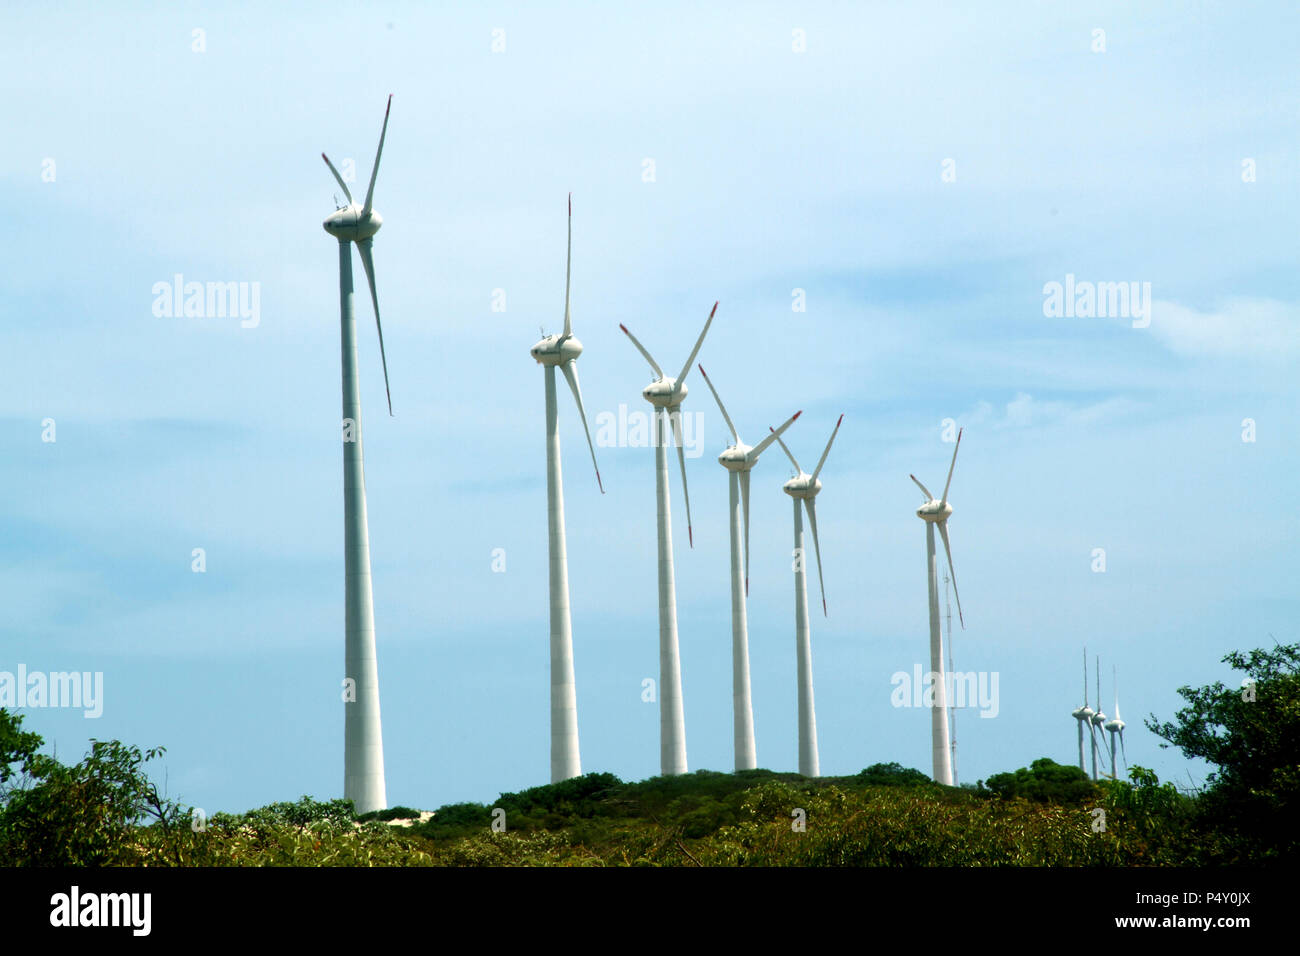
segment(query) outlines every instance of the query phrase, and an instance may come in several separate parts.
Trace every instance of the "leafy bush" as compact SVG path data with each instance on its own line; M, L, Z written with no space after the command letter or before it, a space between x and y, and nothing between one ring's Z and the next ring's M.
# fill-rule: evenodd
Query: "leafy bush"
M164 834L174 833L185 811L178 805L163 798L143 770L143 764L163 754L163 747L146 751L114 741L92 741L91 751L77 764L67 767L44 755L30 754L23 758L25 785L7 790L0 816L0 856L16 865L49 866L101 866L142 862L136 837L140 823L152 819ZM0 723L8 723L10 731L16 731L17 721L10 720L6 712L0 710ZM175 854L172 862L181 863L183 858ZM18 737L20 747L30 743Z
M358 815L357 819L361 821L368 821L372 820L384 822L402 819L418 819L422 812L402 805L381 810L372 811L365 814Z
M857 781L863 784L877 786L927 786L934 785L929 776L917 770L903 767L896 761L885 764L877 763L861 771L856 777Z
M1098 794L1097 788L1084 772L1075 766L1058 764L1049 758L1044 757L1033 761L1029 768L1021 768L1013 772L993 775L986 782L987 789L1003 799L1022 797L1033 802L1077 805L1096 798Z
M1208 779L1208 790L1198 800L1196 810L1201 829L1219 835L1234 862L1294 862L1300 859L1300 709L1300 643L1228 654L1221 660L1248 677L1239 688L1230 688L1219 682L1201 688L1179 687L1178 692L1188 703L1171 723L1147 719L1146 727L1188 756L1205 759L1217 767Z

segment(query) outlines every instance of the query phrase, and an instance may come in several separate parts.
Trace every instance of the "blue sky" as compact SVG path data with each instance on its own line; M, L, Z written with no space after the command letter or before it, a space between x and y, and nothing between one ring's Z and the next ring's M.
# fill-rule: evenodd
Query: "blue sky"
M1205 3L1145 11L1127 5L743 4L659 4L615 12L595 5L141 5L130 13L77 3L10 11L4 36L2 180L15 228L3 231L0 560L0 669L104 671L104 716L29 709L26 723L71 759L95 736L164 747L169 792L209 811L341 793L343 593L336 244L319 228L337 190L319 152L368 176L387 94L395 97L375 203L386 219L374 249L396 417L387 417L370 305L358 299L370 527L389 803L429 807L544 783L549 772L543 376L527 349L562 322L566 193L574 192L574 316L587 414L644 409L645 364L617 329L623 321L667 367L682 362L715 299L722 305L700 356L747 440L803 409L787 440L807 466L844 412L818 508L830 617L812 620L821 771L838 775L891 759L929 772L929 715L890 704L892 674L928 660L923 531L911 471L933 488L948 466L943 420L964 426L950 528L968 628L956 632L956 669L999 673L998 717L958 716L959 778L969 782L1044 756L1073 760L1082 646L1101 655L1108 713L1117 666L1130 760L1185 783L1208 769L1160 748L1140 719L1177 711L1177 686L1230 678L1225 652L1297 639L1296 363L1300 356L1296 8ZM641 679L658 676L652 450L597 448L607 494L598 494L572 403L560 396L582 766L635 779L658 773L658 713L641 699ZM671 479L689 767L731 769L730 641L724 423L699 379L685 407L702 415L702 454L688 462L696 547L688 550L677 473ZM759 765L789 771L797 757L789 467L775 450L754 471L749 620ZM1043 286L1066 278L1151 283L1152 319L1045 317ZM189 281L258 282L260 319L155 317L152 287L180 272ZM193 548L206 549L207 572L191 573ZM505 548L507 571L492 573L492 549Z

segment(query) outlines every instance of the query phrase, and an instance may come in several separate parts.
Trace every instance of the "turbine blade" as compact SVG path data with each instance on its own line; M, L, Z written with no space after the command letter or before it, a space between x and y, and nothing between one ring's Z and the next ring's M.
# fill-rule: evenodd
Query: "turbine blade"
M676 380L678 386L683 383L690 368L694 364L708 330L715 315L718 306L718 302L715 302L708 319L694 347L682 369L681 373Z
M713 396L732 435L734 444L740 444L740 439L738 433L723 404L718 394L701 365L700 364L699 368Z
M962 429L959 429L959 433L956 442L948 476L943 495L940 503L946 503L948 493L951 482L956 459L959 448L962 433Z
M564 337L572 336L570 310L570 286L572 239L572 204L570 192L569 197L568 232L568 242L566 260L566 281Z
M949 538L946 526L946 521L937 523L944 545L950 567L954 592L958 604L959 612L959 620L964 631L964 616L963 618L960 599L951 552Z
M908 476L917 484L925 496L927 502L933 500L933 496L925 486L913 474Z
M392 415L391 395L386 364L386 359L376 290L372 252L373 238L368 238L357 242L358 247L367 279L374 308L384 373L385 385L390 415Z
M808 516L813 538L818 567L819 582L823 604L824 616L828 616L826 604L823 575L820 559L820 553L814 499L810 497L803 499Z
M1121 751L1126 769L1128 767L1125 747L1124 746L1124 739L1123 728L1121 728L1119 732Z
M757 460L760 455L801 415L801 410L795 413L781 426L775 430L769 428L770 434L746 453L746 459L752 463Z
M743 519L744 553L744 562L743 566L746 596L748 594L749 566L750 555L749 544L750 484L750 471L744 470L739 472L739 478L742 501Z
M392 94L389 95L380 139L362 212L363 217L369 214L372 209L373 194L384 143L391 104Z
M811 477L815 480L823 466L843 419L843 414L841 414L824 451Z
M777 439L778 443L785 453L798 473L802 473L802 470L797 461L789 449L778 435ZM770 427L769 431L773 431Z
M628 337L634 345L647 361L656 375L661 379L665 377L660 367L636 338L626 327L620 323L620 328Z
M688 527L688 541L693 549L693 530L691 520L689 498L685 465L684 446L683 446L680 404L668 407L669 418L671 423L680 466Z
M332 163L323 151L321 155L331 172L338 183L343 190L349 202L353 203L354 201L348 187Z
M1121 720L1118 699L1117 674L1117 670L1113 666L1113 684L1115 693L1114 697L1115 705L1115 720Z
M561 364L561 369L573 393L588 442L589 448L599 487L602 494L604 493L592 442L586 418L577 375L575 359Z

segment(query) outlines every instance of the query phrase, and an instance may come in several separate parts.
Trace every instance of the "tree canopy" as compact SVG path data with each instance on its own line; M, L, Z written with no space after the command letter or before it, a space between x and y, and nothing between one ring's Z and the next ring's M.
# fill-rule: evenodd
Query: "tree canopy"
M1204 759L1215 766L1199 809L1203 817L1231 835L1244 858L1273 857L1293 859L1300 855L1300 689L1300 643L1226 654L1221 660L1246 676L1239 687L1229 687L1220 682L1197 688L1183 686L1177 690L1187 703L1172 721L1158 721L1153 714L1145 723L1148 729L1188 756Z

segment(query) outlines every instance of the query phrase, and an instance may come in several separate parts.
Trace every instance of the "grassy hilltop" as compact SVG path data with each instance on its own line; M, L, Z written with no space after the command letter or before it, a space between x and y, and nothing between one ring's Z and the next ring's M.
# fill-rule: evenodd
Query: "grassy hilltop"
M629 783L603 772L501 796L490 804L454 803L429 814L399 807L358 818L348 801L279 803L240 814L219 813L206 820L160 795L143 766L163 752L96 740L83 761L68 767L41 753L42 738L21 728L22 718L0 708L0 862L5 865L288 866L608 866L1200 866L1292 863L1300 858L1300 644L1226 655L1225 662L1250 676L1240 687L1179 688L1187 704L1172 722L1147 721L1147 728L1189 756L1207 759L1216 769L1201 792L1183 792L1142 767L1132 767L1127 781L1090 781L1081 770L1045 758L971 786L948 788L896 763L875 765L853 776L808 779L792 773L706 771Z
M809 780L793 774L760 770L736 773L699 772L629 784L602 772L502 796L491 804L448 804L421 824L419 811L400 807L357 818L347 801L280 803L241 814L216 814L196 833L182 807L147 826L126 827L100 845L83 837L79 846L37 839L26 847L27 862L113 865L288 866L594 866L617 865L690 866L792 866L1189 865L1226 862L1231 855L1214 837L1196 830L1195 800L1139 769L1133 782L1090 782L1079 770L1044 759L1015 774L998 775L982 788L948 788L931 783L923 774L891 764L872 767L855 776Z

